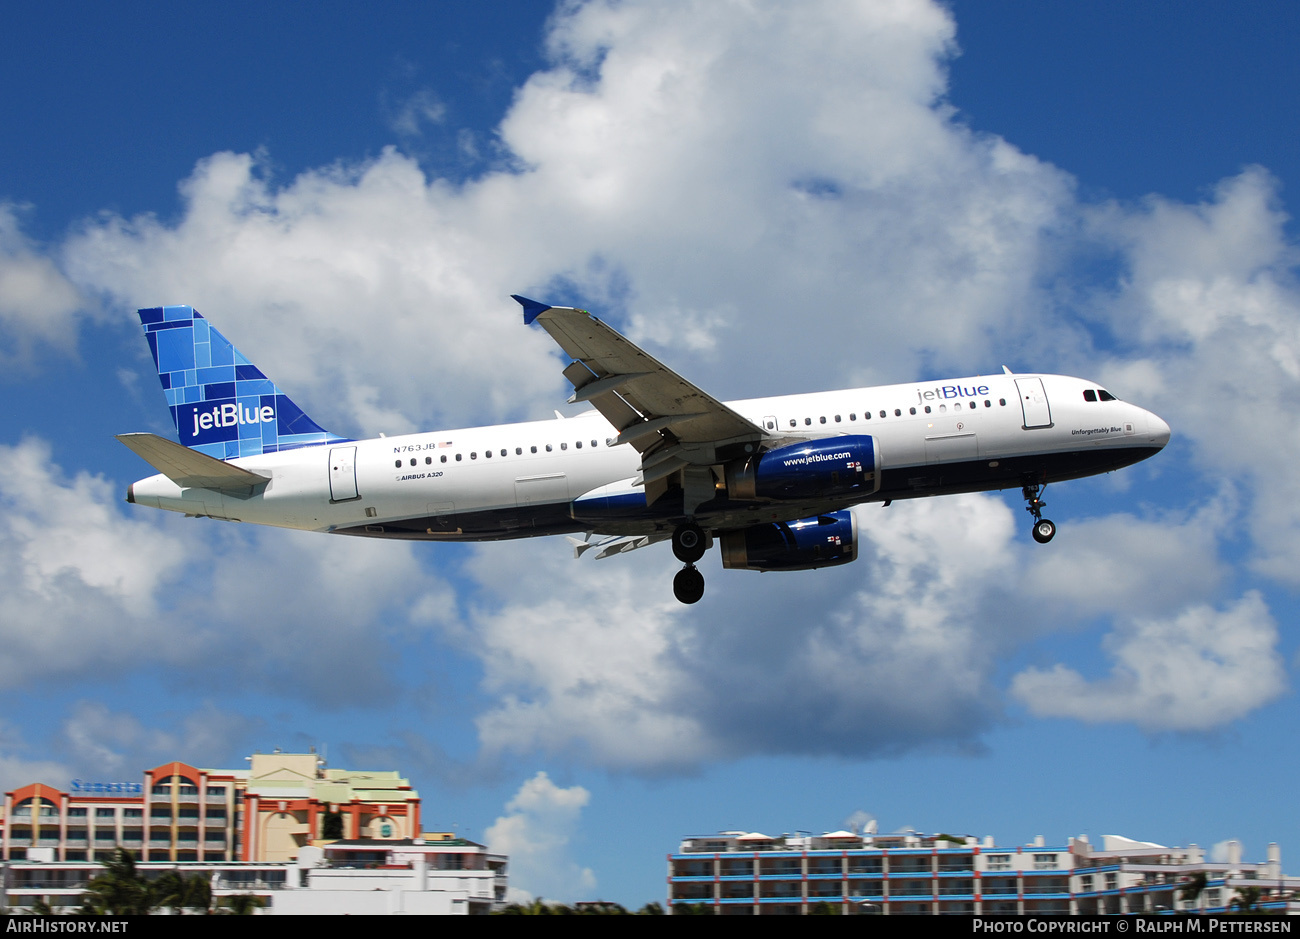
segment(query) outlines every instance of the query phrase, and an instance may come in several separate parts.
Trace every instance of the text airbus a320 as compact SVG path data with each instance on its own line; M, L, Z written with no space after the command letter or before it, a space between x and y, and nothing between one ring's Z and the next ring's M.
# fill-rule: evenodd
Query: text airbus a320
M601 558L667 540L683 565L672 584L677 600L694 604L704 593L704 578L695 565L716 541L726 569L796 572L855 560L859 542L855 504L1020 487L1039 543L1051 541L1056 526L1042 515L1041 491L1046 484L1115 470L1157 454L1169 441L1170 427L1155 414L1117 398L1095 382L1058 375L1014 373L723 402L684 379L588 312L519 298L526 324L540 324L572 360L562 372L575 389L569 403L589 402L594 409L569 418L356 440L335 436L317 424L189 305L138 311L181 443L151 434L123 434L118 438L161 473L130 485L126 501L203 517L375 538L441 541L485 541L565 534L579 556L592 549Z

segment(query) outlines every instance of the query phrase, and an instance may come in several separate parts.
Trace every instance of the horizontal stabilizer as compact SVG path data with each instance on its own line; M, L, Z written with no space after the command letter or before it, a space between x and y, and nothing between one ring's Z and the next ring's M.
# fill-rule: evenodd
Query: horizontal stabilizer
M207 489L235 495L251 495L257 487L265 484L270 478L246 470L151 433L118 434L117 439L172 481L183 488Z

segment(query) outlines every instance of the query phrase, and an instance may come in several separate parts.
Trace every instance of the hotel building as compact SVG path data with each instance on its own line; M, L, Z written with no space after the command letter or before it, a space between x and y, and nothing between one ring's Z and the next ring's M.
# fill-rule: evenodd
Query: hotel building
M50 848L56 861L101 861L120 846L131 850L143 862L291 861L307 843L325 838L328 819L344 839L398 840L420 835L420 798L399 773L328 769L316 754L254 754L244 769L204 769L173 761L145 771L140 782L91 782L72 780L67 789L36 782L5 793L0 854L5 861L26 859L31 848Z
M1084 836L1053 846L1040 839L1028 846L997 847L991 837L980 841L968 836L903 834L883 835L839 831L825 834L771 837L760 833L732 832L683 840L679 852L668 856L668 904L674 913L686 905L718 915L806 914L816 909L837 913L918 914L1102 914L1227 911L1234 900L1257 888L1257 909L1300 914L1300 902L1289 899L1300 886L1300 878L1283 876L1278 846L1270 844L1267 862L1243 863L1239 843L1229 841L1226 861L1207 863L1199 847L1174 848L1107 835L1097 848ZM1190 897L1186 888L1199 886L1204 875L1203 888Z

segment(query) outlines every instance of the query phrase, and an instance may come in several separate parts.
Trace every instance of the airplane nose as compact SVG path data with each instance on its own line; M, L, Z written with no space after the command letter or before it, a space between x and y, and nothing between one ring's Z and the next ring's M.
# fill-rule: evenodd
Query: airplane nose
M1164 420L1152 413L1148 412L1148 431L1150 439L1157 447L1162 448L1166 446L1169 441L1171 433L1170 427Z

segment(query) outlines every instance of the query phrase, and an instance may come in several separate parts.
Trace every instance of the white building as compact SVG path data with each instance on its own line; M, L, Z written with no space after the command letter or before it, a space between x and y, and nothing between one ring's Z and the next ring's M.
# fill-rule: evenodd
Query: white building
M1096 848L1084 836L1060 845L1048 845L1040 836L1033 844L998 848L990 837L980 841L970 836L836 832L819 835L778 836L736 831L684 839L678 853L669 856L669 909L701 904L716 915L805 914L823 903L842 913L921 914L1077 914L1149 912L1221 912L1246 891L1259 890L1259 908L1279 912L1300 912L1300 901L1291 901L1300 879L1282 875L1279 848L1271 844L1265 863L1243 863L1239 844L1230 842L1227 862L1206 862L1199 847L1173 848L1107 835ZM1185 886L1199 886L1203 875L1204 889L1184 900Z
M254 894L263 901L262 914L374 915L379 914L484 914L503 906L507 888L507 857L490 854L484 846L445 833L404 840L364 839L304 846L295 861L236 862L137 862L136 871L149 880L170 871L209 878L215 903L235 895ZM97 861L56 861L53 847L29 849L27 859L0 863L0 905L18 913L30 910L41 900L58 912L75 913L90 880L105 870Z
M473 914L487 913L504 905L507 887L507 857L489 854L484 846L461 839L400 841L356 840L303 849L299 857L299 888L277 894L271 913L292 915Z

